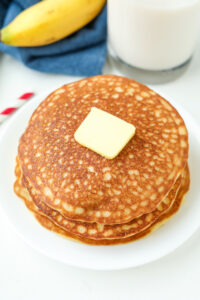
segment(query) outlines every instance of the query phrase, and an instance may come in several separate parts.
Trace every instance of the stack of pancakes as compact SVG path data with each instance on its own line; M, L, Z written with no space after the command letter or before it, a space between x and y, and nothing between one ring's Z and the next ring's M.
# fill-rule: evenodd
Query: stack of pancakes
M187 164L188 154L188 134L183 120L174 107L167 101L144 85L127 78L110 75L104 75L86 79L66 85L49 95L39 106L33 114L26 130L19 142L16 170L16 180L14 188L17 195L24 199L26 205L34 214L39 222L48 229L90 244L114 244L134 240L151 232L177 211L185 194L189 188L189 172ZM136 126L136 134L119 154L112 160L107 159L77 143L74 138L74 133L91 110L91 107L96 107L112 114Z

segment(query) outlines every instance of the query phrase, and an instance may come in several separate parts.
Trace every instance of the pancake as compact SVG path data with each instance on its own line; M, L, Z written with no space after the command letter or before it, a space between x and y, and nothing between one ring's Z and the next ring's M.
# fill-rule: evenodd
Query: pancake
M188 158L188 135L184 122L173 106L160 96L145 86L130 79L112 75L104 75L90 78L66 85L49 95L36 110L30 120L27 128L20 140L18 151L19 162L23 175L35 192L42 196L42 202L66 218L76 221L98 223L109 225L127 223L140 216L153 212L171 190L183 170ZM78 144L74 139L74 133L93 106L104 110L136 126L136 134L116 158L112 160L108 160L94 152Z
M42 202L37 193L33 192L33 188L29 187L25 193L26 201L29 199L29 206L32 201L32 210L34 211L36 206L38 211L48 217L52 221L56 224L69 232L83 237L97 240L98 239L113 239L122 238L134 235L142 231L147 228L159 218L164 212L168 210L175 200L176 196L181 184L181 179L184 175L185 170L182 176L180 176L166 198L160 203L156 210L151 213L143 215L125 224L111 225L105 225L94 223L84 223L76 221L71 220L67 220L60 214L56 211L51 209ZM19 186L19 190L23 190L21 182L22 175L19 167L17 164L16 168L17 184Z
M39 195L35 193L33 188L30 187L27 189L34 203L44 215L49 217L54 223L66 230L74 234L84 237L92 239L114 239L126 237L134 235L148 227L161 215L172 205L180 186L181 182L181 175L179 177L166 198L163 200L153 212L143 215L134 219L128 223L117 224L113 225L105 225L97 223L90 223L82 222L71 220L65 218L58 212L50 208L44 203L40 199Z
M165 211L152 223L149 227L142 230L140 232L128 237L121 238L115 239L105 239L97 240L85 238L84 236L79 236L72 233L63 228L58 226L48 218L46 216L42 215L42 211L35 205L26 188L22 187L20 183L20 169L17 165L16 170L16 175L17 179L15 183L14 189L16 194L23 199L26 205L34 214L39 223L46 228L62 235L68 238L71 238L88 244L99 245L109 245L129 242L134 241L147 235L151 233L156 229L160 227L170 217L177 212L185 195L189 188L190 179L188 166L186 166L181 178L181 185L178 191L175 199L169 209Z

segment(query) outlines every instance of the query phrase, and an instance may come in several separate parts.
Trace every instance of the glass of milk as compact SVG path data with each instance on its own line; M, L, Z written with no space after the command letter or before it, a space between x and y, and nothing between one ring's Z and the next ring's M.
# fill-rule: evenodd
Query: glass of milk
M172 70L176 69L185 64L189 61L193 54L197 40L200 36L199 32L200 26L200 0L108 0L108 24L109 46L110 54L118 60L132 67L138 68L138 70L145 70L150 73L155 72Z

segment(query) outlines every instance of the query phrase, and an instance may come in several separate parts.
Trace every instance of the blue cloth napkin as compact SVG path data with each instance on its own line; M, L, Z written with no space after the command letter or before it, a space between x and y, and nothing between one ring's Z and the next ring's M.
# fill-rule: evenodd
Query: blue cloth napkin
M32 47L28 48L24 47L12 47L0 43L0 51L7 53L23 63L30 68L43 72L54 73L78 76L91 76L101 74L103 66L105 62L106 54L106 8L105 6L99 16L83 28L70 36L62 40L50 45L39 47ZM40 1L34 0L0 0L0 24L1 28L8 24L23 10L35 4Z

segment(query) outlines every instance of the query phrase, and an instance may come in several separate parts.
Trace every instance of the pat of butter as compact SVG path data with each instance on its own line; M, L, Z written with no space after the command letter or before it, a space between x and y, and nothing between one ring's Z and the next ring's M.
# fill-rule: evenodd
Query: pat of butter
M109 159L112 159L117 156L133 136L135 133L135 127L131 124L109 113L97 108L92 107L90 112L81 124L75 133L74 137L77 142L82 145Z

